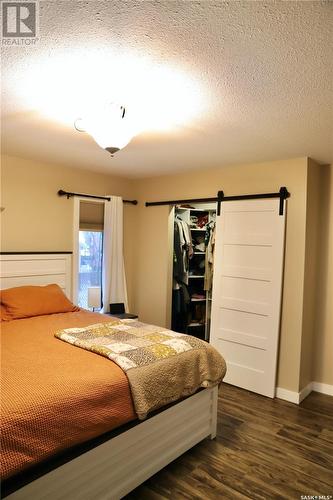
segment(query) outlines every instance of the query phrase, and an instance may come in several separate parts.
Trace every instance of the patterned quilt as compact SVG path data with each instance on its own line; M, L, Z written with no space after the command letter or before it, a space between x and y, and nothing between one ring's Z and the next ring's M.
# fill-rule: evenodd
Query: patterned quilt
M62 330L56 333L56 337L73 345L101 355L110 359L120 366L128 378L137 415L141 419L145 418L149 412L196 392L201 387L213 387L221 382L226 372L226 366L223 358L211 345L194 337L176 332L152 325L145 324L136 320L115 320L109 323L100 323L81 328L71 328Z

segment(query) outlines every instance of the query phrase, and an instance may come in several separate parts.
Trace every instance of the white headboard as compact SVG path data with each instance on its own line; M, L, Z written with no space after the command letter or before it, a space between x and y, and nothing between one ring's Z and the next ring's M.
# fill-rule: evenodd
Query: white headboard
M10 253L10 254L0 254L0 288L3 289L26 285L46 285L54 283L58 284L63 290L68 298L72 299L71 286L72 255L68 253L34 253L28 254Z

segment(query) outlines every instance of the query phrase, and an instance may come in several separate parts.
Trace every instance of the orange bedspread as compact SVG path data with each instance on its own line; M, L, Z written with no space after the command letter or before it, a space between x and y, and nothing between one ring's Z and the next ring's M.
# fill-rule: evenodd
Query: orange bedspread
M103 357L94 355L82 349L74 349L71 345L61 342L54 337L55 332L66 327L84 326L103 321L111 321L110 317L84 311L79 311L10 321L1 323L2 351L2 397L1 474L3 479L29 466L37 463L59 451L97 436L136 418L126 375L115 363Z

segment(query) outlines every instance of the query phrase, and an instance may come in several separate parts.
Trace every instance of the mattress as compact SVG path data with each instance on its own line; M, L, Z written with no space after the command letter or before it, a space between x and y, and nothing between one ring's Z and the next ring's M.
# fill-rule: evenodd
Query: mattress
M54 333L63 328L84 326L103 321L110 322L110 317L86 311L47 315L1 323L2 363L2 390L1 477L5 479L66 449L93 438L122 425L136 418L127 378L124 372L113 362L107 359L80 349L75 349L70 345L55 339Z

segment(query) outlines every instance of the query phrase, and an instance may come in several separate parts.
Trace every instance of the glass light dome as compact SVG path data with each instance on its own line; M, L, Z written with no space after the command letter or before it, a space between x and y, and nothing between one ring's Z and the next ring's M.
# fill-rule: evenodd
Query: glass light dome
M125 107L114 103L112 103L105 106L91 115L83 119L83 124L85 131L91 135L100 147L104 148L112 154L123 148L129 143L133 136L126 112Z

